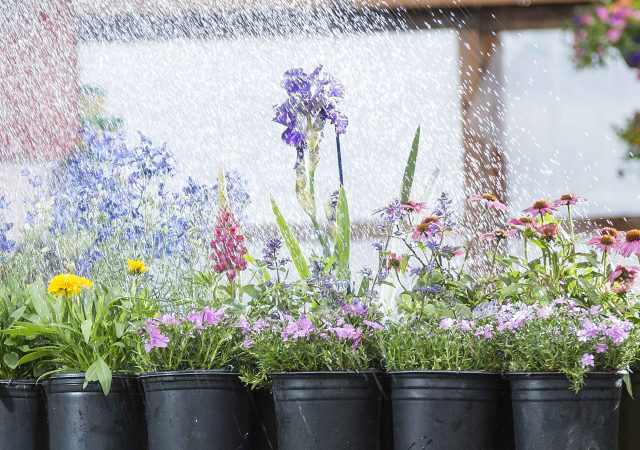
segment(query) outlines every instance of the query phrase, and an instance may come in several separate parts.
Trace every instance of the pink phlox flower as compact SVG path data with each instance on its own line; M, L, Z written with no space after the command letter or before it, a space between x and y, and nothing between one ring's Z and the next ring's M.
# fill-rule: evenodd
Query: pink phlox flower
M477 328L474 333L474 336L478 337L482 337L483 339L490 340L493 338L494 334L494 330L492 325L490 324L486 324L482 326Z
M580 360L583 367L594 367L595 365L595 360L593 355L586 353L585 353Z
M595 353L603 353L607 351L608 349L608 345L605 343L598 343L595 347Z
M376 322L368 320L367 321L366 319L362 322L370 328L374 330L377 330L382 328L382 325Z
M214 326L219 324L221 320L226 316L223 310L214 310L206 306L201 312L202 318L203 323L206 323Z
M169 338L165 335L155 326L148 329L149 336L146 342L145 341L144 348L147 353L154 348L166 348L169 342Z
M443 318L442 318L439 324L439 328L443 330L448 330L456 326L457 323L455 319L447 317Z

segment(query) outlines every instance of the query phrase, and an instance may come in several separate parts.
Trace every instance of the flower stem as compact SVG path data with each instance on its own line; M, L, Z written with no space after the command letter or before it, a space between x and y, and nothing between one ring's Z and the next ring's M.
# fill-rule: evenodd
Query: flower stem
M337 156L338 166L339 178L340 186L344 186L343 173L342 160L341 149L340 138L340 134L336 132L336 144Z

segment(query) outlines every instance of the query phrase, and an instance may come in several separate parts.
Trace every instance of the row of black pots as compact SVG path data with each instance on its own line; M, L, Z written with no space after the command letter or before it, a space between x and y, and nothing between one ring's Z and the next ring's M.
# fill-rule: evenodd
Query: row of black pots
M588 374L583 390L576 394L570 390L568 381L562 374L510 374L507 383L497 375L478 372L397 372L386 375L379 373L273 373L273 396L265 392L249 393L235 374L218 371L151 373L140 376L114 376L110 394L105 397L96 382L83 389L83 374L67 374L54 376L44 382L45 399L40 385L33 382L10 381L0 382L0 449L102 450L229 449L285 450L314 449L493 449L497 450L578 449L600 449L615 450L618 446L618 410L624 413L620 428L620 450L640 450L640 403L626 396L620 408L621 376L614 374ZM636 392L640 392L640 377L634 376Z

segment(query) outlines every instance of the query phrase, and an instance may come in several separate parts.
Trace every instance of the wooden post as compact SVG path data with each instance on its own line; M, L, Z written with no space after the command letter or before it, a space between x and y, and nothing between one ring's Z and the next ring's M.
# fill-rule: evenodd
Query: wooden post
M464 192L466 196L476 193L490 193L495 195L505 203L507 194L506 175L506 160L503 149L502 140L504 113L504 106L501 100L502 82L502 67L499 36L497 32L478 27L459 31L460 73L460 86L463 153Z
M66 155L76 146L78 135L78 61L75 22L71 0L1 0L0 5L0 159L48 159Z
M459 31L461 117L462 123L464 195L489 193L497 196L502 202L506 201L507 188L506 183L506 160L501 142L503 129L504 107L501 101L502 81L502 71L499 36L497 32L483 28L481 19L476 27ZM494 210L480 218L481 208L475 208L466 201L462 226L467 229L467 235L472 237L468 244L470 263L466 266L474 272L483 272L489 269L489 263L485 256L494 250L493 244L486 240L479 240L479 234L503 226L504 219L503 215Z

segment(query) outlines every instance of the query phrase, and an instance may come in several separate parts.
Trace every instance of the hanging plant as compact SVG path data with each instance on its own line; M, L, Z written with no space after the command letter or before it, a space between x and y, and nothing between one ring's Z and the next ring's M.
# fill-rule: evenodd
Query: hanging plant
M639 69L638 73L640 78L640 0L619 0L613 3L602 4L584 11L575 17L573 29L574 33L574 60L577 66L581 68L604 65L611 56L621 55L629 67Z
M626 159L640 159L640 111L636 111L633 116L629 118L624 128L620 128L616 130L618 135L627 145Z

